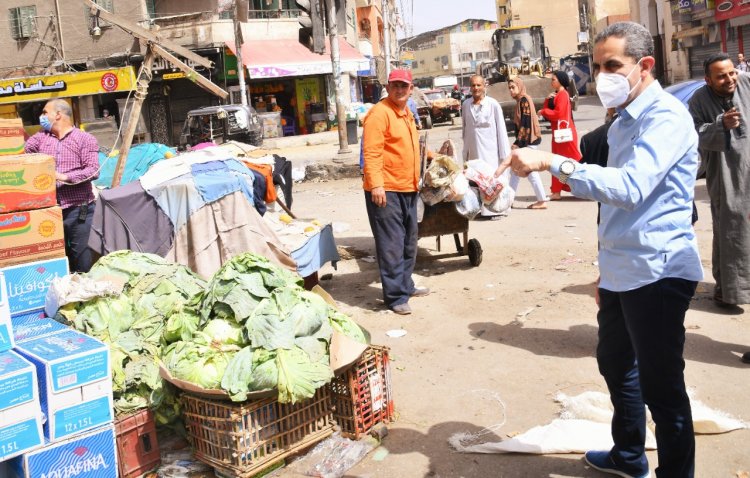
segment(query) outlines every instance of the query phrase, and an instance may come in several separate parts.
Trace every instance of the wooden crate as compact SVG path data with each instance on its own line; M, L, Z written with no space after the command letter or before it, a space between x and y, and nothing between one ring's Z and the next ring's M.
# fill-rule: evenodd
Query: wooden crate
M222 475L240 478L246 478L282 460L286 457L318 442L332 434L334 425L331 409L330 391L322 386L310 400L293 404L280 404L276 398L268 398L237 403L206 399L186 393L182 395L183 416L196 459L214 467Z
M389 423L393 421L395 410L391 382L389 355L389 347L371 345L365 351L357 362L351 367L336 376L328 386L331 391L334 411L333 416L340 427L342 435L355 439L369 433L374 426L381 423Z
M145 409L132 413L118 416L115 421L116 438L119 476L121 478L130 478L139 477L145 473L154 470L161 462L154 415L151 410Z

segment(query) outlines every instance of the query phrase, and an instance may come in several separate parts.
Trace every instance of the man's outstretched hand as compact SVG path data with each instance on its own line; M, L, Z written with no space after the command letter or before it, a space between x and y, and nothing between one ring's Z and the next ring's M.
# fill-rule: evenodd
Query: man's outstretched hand
M527 147L511 150L510 165L514 173L520 177L527 177L531 172L538 171L546 171L550 169L552 154L547 152L541 151Z

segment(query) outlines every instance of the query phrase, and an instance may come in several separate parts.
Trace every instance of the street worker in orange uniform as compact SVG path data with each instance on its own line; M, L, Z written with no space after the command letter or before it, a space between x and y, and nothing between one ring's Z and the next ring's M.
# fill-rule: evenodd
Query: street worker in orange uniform
M365 118L363 138L364 174L364 187L367 212L375 242L385 305L394 312L403 315L412 313L408 302L410 297L428 295L429 289L415 287L412 277L417 251L417 208L420 165L419 138L413 115L406 104L413 90L411 71L396 69L389 74L387 88L388 96L373 107Z

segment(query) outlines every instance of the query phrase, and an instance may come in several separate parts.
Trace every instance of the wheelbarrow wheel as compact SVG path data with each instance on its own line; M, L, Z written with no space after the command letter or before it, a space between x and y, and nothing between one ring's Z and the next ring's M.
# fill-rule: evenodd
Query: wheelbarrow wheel
M468 253L470 264L475 267L479 266L482 261L482 256L483 252L480 244L477 239L470 239L468 242Z

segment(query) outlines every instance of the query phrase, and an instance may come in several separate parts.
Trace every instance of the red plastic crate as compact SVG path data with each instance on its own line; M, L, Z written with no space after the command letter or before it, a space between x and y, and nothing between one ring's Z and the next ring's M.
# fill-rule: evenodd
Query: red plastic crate
M115 420L115 423L119 478L135 478L158 467L161 461L160 452L157 437L154 413L150 410L146 409L120 416Z
M345 436L356 439L370 432L375 425L382 423L389 423L393 421L395 410L391 382L389 355L389 347L371 345L365 351L357 362L351 367L337 375L328 386L331 391L334 410L332 415L341 428L341 433Z

